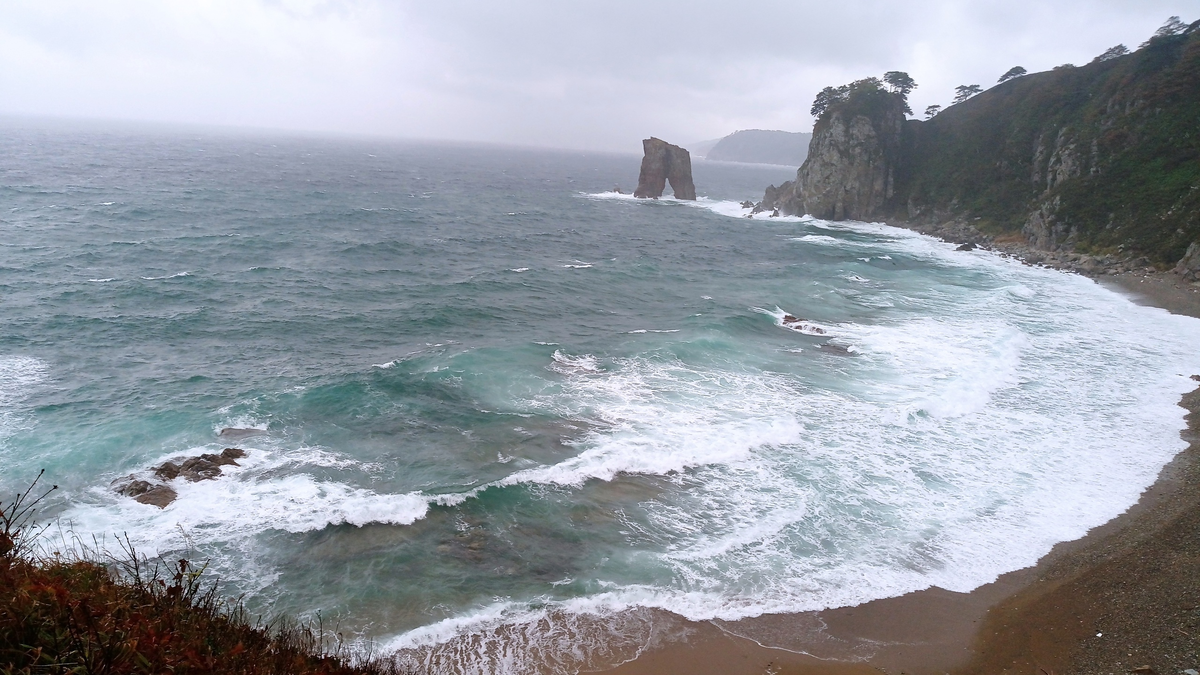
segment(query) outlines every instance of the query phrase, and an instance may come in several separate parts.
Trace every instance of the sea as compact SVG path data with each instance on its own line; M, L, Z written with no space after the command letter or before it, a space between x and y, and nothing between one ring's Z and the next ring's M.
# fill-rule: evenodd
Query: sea
M795 168L694 161L697 202L633 199L640 155L192 129L8 120L0 126L0 491L7 501L44 469L43 483L57 485L38 513L47 550L77 547L207 563L206 575L255 615L319 622L355 647L391 654L438 673L576 673L617 664L670 637L669 619L718 622L852 605L934 586L968 592L1125 512L1180 449L1184 411L1176 405L1200 368L1200 321L1142 305L1089 279L954 245L884 224L754 215L738 204L793 176ZM171 482L179 498L164 509L139 503L113 489L129 476L153 480L153 466L230 447L248 454L214 480Z

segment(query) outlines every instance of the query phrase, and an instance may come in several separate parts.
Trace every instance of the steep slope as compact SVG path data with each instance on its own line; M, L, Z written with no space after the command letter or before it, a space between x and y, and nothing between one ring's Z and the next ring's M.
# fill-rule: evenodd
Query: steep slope
M763 204L831 218L874 218L929 224L953 221L968 223L989 234L1022 233L1035 248L1145 255L1161 265L1174 264L1200 236L1200 25L1198 21L1179 34L1156 36L1135 53L1078 67L1066 67L1013 79L943 111L930 121L905 120L893 137L890 112L851 97L829 106L816 122L810 157L798 172L796 185L768 189ZM814 192L830 192L838 185L861 196L856 209L828 210L826 201L811 199ZM861 177L879 169L882 160L894 179L891 190L861 191ZM845 142L868 122L875 133L874 148ZM824 152L826 146L847 151ZM893 157L886 148L899 148Z

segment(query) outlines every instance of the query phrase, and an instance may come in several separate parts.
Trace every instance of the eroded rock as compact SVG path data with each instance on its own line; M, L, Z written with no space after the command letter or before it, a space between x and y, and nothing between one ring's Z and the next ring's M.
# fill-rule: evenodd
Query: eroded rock
M666 183L670 182L675 198L686 200L696 200L696 192L692 177L690 155L686 149L666 142L657 138L643 139L644 155L640 169L638 186L634 193L635 198L658 198L662 196Z

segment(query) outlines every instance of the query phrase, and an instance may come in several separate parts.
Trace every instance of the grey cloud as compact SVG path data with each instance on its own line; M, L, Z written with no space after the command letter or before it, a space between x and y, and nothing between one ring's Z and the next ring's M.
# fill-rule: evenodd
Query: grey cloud
M684 142L751 127L806 129L812 124L806 109L819 88L894 69L907 70L920 82L912 107L948 103L955 84L990 84L1009 67L1020 64L1035 72L1068 61L1080 63L1119 41L1135 47L1171 14L1188 15L1195 0L1004 1L895 3L880 0L711 2L614 0L577 2L448 0L433 2L369 0L214 0L204 3L164 3L153 1L15 0L0 7L0 92L0 113L79 115L217 123L637 151L640 138L651 133Z

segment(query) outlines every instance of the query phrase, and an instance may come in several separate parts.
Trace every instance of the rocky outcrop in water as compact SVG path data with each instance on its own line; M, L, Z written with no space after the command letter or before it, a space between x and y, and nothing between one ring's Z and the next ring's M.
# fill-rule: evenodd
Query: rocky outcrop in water
M644 155L640 169L638 185L633 195L639 198L658 198L662 196L666 183L669 182L676 199L696 200L696 192L692 177L690 153L685 149L656 138L643 139Z
M238 448L226 448L219 454L208 453L186 458L178 463L171 461L165 462L151 470L152 475L165 483L153 483L133 475L114 481L113 488L119 494L130 497L141 503L164 508L177 498L177 492L166 483L181 477L190 482L215 479L222 474L221 466L238 466L237 459L246 457L246 451Z

